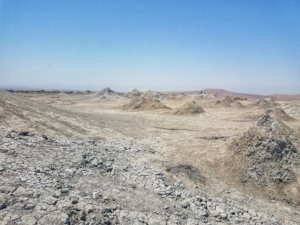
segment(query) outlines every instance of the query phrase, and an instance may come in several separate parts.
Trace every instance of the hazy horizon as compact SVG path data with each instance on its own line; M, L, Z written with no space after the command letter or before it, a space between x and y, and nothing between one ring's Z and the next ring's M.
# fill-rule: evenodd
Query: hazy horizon
M143 92L151 91L165 93L173 93L177 92L178 93L204 91L211 90L226 91L235 93L255 95L269 96L274 95L300 95L300 93L291 93L293 94L281 92L282 93L258 93L243 91L237 91L228 89L218 88L210 88L210 87L202 89L186 90L171 90L167 91L163 90L143 89L136 88L129 90L130 89L122 90L116 89L106 86L108 87L103 87L96 89L87 89L81 88L77 89L67 88L46 88L36 87L16 86L0 86L0 90L9 91L9 90L20 91L42 91L40 90L47 91L72 91L76 92L77 91L82 92L89 91L96 92L101 91L107 88L109 88L116 92L123 93L131 92L132 90L136 89Z
M260 94L300 94L300 88L300 2L292 0L288 1L239 1L235 0L227 1L99 1L62 0L44 1L30 0L26 1L12 0L0 0L0 87L19 87L40 89L94 90L110 87L117 91L129 91L133 89L161 91L192 91L213 88L245 93Z

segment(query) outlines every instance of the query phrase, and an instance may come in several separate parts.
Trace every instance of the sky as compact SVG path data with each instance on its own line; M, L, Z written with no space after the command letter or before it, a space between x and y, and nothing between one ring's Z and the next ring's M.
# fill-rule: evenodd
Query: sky
M291 94L300 93L300 0L294 0L173 0L25 0L0 0L0 87L19 87L49 89L99 90L108 86L118 91L129 91L133 89L163 91L183 91L200 90L206 88L221 88L233 91L262 94L283 93Z

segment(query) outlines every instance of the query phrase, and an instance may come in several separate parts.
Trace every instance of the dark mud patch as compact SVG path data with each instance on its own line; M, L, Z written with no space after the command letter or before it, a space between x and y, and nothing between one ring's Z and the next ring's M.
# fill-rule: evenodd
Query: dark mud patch
M185 174L190 180L198 182L205 183L206 182L206 178L203 176L202 176L200 172L197 168L190 165L179 165L171 167L170 167L165 170L168 172L174 174Z
M203 137L199 137L199 139L208 140L226 140L230 137L228 136L201 136Z

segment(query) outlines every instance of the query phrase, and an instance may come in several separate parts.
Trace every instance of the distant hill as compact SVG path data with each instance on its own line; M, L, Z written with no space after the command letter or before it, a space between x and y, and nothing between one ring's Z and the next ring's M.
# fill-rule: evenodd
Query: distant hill
M236 97L244 98L257 99L261 99L267 97L269 97L275 100L280 101L284 101L286 100L291 101L296 100L300 100L300 94L289 95L287 94L281 94L263 95L251 94L245 93L241 93L233 92L222 89L215 89L210 88L202 90L202 92L212 94L219 96L224 96L228 95Z
M222 89L215 89L210 88L202 90L202 92L212 94L219 96L226 96L228 95L236 97L245 98L259 99L267 97L268 96L263 95L249 94L245 93L241 93L233 92Z

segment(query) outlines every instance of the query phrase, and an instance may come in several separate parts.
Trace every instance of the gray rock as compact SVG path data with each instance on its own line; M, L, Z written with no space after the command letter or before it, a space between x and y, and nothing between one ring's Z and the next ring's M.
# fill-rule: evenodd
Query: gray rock
M182 208L188 208L190 205L190 203L186 200L182 202L181 205Z
M33 194L32 190L24 188L25 187L20 186L13 192L13 196L19 197L23 196L26 197L24 196L28 197L31 197Z
M54 192L53 197L58 198L62 197L61 196L61 191L55 191L55 194Z
M29 214L27 215L22 216L21 220L22 222L22 224L27 225L36 225L37 222L33 215Z
M61 193L65 194L69 192L69 189L67 188L62 188L61 191Z
M42 201L45 203L49 205L56 205L57 201L58 202L57 198L51 197L50 196L46 198Z
M77 197L72 197L71 200L72 205L73 204L77 204L79 202L79 198Z
M202 217L208 217L208 215L209 215L207 210L202 210L199 212L199 216Z

